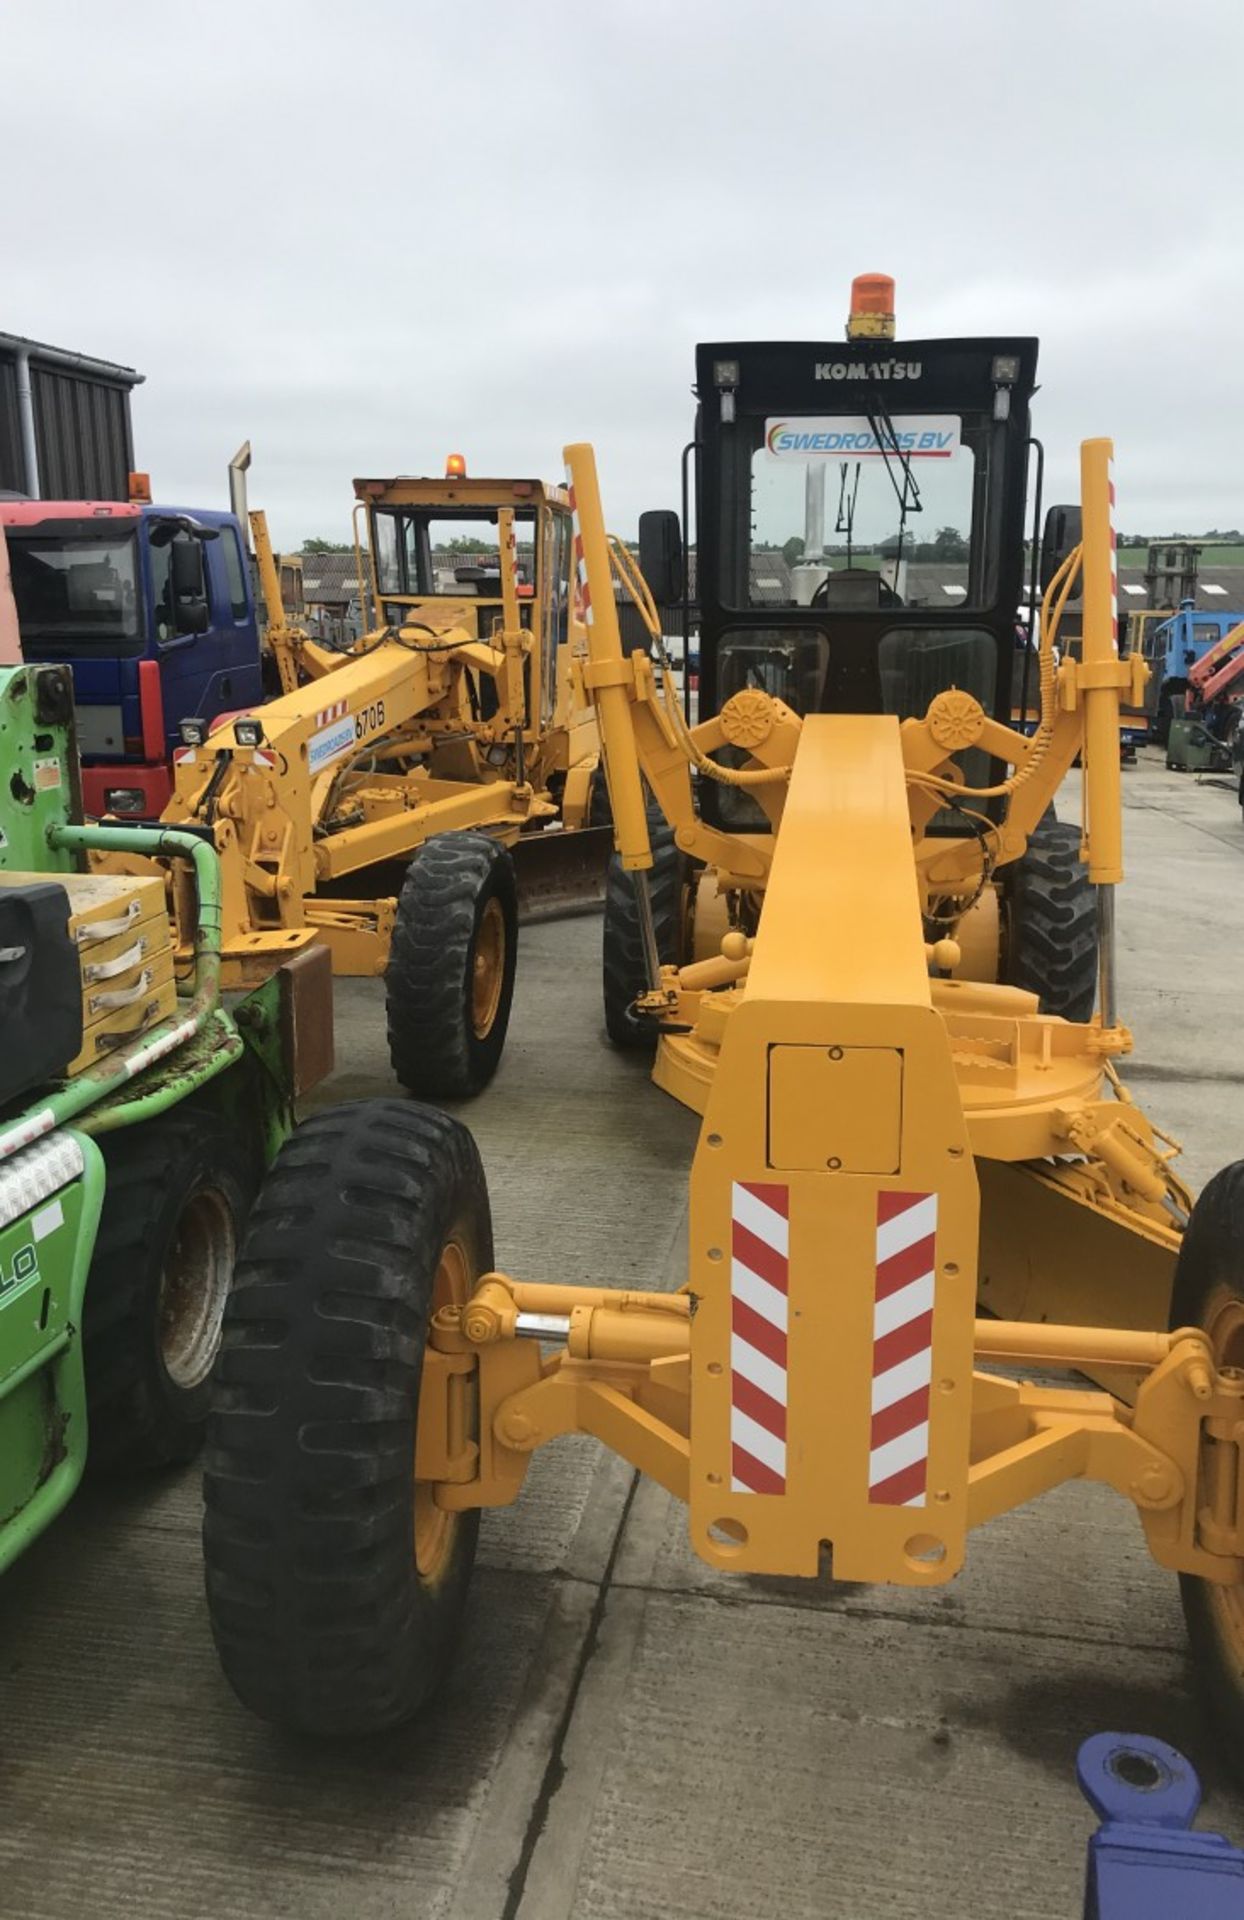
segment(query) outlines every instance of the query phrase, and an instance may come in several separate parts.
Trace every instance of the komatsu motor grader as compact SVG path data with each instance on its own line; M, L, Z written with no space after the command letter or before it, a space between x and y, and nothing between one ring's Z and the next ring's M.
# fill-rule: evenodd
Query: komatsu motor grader
M473 479L453 455L445 479L358 480L356 518L363 516L372 593L379 625L361 638L331 645L287 624L263 515L250 516L268 611L267 640L280 674L282 695L255 711L184 720L166 823L207 833L222 860L224 978L229 985L249 984L315 942L330 948L336 973L385 976L390 1052L397 1075L410 1090L439 1097L474 1093L493 1075L503 1047L514 980L519 892L509 848L522 855L526 887L560 901L597 892L610 836L588 828L599 759L595 722L571 653L570 523L566 491L534 481ZM454 564L470 541L492 542L484 564Z
M380 1101L309 1121L284 1150L261 1197L230 1309L208 1456L205 1543L213 1629L232 1685L261 1715L334 1733L384 1725L414 1712L438 1680L459 1617L481 1508L514 1500L535 1450L563 1433L590 1432L686 1501L693 1546L715 1569L933 1587L958 1572L970 1530L1073 1477L1106 1482L1134 1505L1154 1559L1181 1575L1194 1655L1233 1734L1244 1735L1244 1162L1217 1176L1196 1204L1174 1170L1175 1147L1131 1099L1116 1067L1132 1045L1115 1003L1113 898L1122 869L1118 710L1144 666L1118 657L1110 442L1083 444L1081 508L1051 510L1039 664L1040 724L1031 739L1010 727L1014 615L1022 587L1035 340L893 342L892 282L858 284L846 344L727 345L699 349L696 500L701 718L691 726L645 654L622 652L613 574L661 626L634 560L605 534L591 449L568 449L590 689L600 722L627 906L615 888L605 933L609 1024L655 1046L655 1080L703 1116L690 1177L688 1282L673 1295L515 1279L496 1269L480 1160L461 1125L427 1109ZM953 597L907 564L916 512L959 528L969 556ZM803 578L775 594L771 554L830 477L837 491L835 541L814 512ZM657 600L677 598L675 528L667 516L644 526ZM1085 818L1068 857L1049 810L1080 756ZM1083 593L1083 646L1056 666L1059 621L1077 586Z

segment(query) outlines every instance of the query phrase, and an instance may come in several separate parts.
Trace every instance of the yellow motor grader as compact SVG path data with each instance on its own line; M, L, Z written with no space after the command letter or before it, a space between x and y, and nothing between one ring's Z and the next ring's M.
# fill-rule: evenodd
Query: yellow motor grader
M268 616L267 641L283 691L254 712L184 718L165 823L205 833L222 859L222 965L226 986L248 986L314 943L329 947L336 973L385 976L390 1053L399 1079L413 1092L440 1098L474 1093L492 1076L502 1052L514 980L520 881L538 909L595 898L611 842L595 722L569 642L572 613L571 530L566 492L536 481L471 478L455 455L444 479L356 480L356 563L360 581L368 569L377 625L360 637L331 642L288 623L264 515L250 515ZM474 542L483 550L464 563L460 549Z
M568 448L586 662L608 770L619 859L606 920L606 1006L617 1035L653 1045L657 1083L703 1116L690 1177L689 1280L673 1296L516 1279L496 1269L480 1161L464 1128L432 1110L382 1101L311 1119L282 1153L257 1208L230 1310L208 1457L205 1543L212 1622L226 1672L243 1701L268 1718L320 1732L358 1731L408 1717L436 1684L459 1618L480 1508L514 1500L535 1450L563 1433L590 1432L686 1501L695 1550L719 1570L931 1586L954 1577L972 1529L1073 1477L1105 1482L1134 1504L1154 1559L1181 1575L1194 1654L1236 1739L1244 1729L1244 1163L1225 1170L1195 1204L1174 1169L1175 1147L1131 1099L1115 1067L1132 1043L1115 1004L1113 890L1123 876L1117 710L1145 668L1117 654L1110 442L1083 444L1080 509L1053 508L1045 526L1039 728L1029 739L1008 724L1037 344L1028 338L895 343L891 282L858 282L846 342L700 348L697 499L701 717L692 725L648 655L621 648L613 576L629 586L659 645L663 620L628 550L607 538L590 448ZM929 598L903 551L917 511L966 528L962 594ZM776 598L752 565L807 510L806 574ZM677 602L678 529L660 515L640 532L658 603ZM1076 757L1083 763L1084 820L1069 855L1049 809ZM1076 590L1083 594L1082 652L1055 664L1059 620ZM836 541L825 541L826 478L837 485Z

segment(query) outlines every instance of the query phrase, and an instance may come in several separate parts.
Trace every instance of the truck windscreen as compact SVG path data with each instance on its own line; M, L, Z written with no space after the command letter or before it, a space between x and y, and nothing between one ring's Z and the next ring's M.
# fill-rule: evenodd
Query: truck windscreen
M73 537L42 531L25 532L10 528L8 534L12 582L23 641L43 648L62 645L72 652L81 649L127 651L142 641L142 618L135 536Z
M381 596L501 597L498 519L496 511L377 507L372 513L378 586ZM530 584L534 577L535 514L517 509L513 515L519 585Z
M792 568L819 569L820 579L848 570L878 573L882 604L913 604L906 571L913 562L952 565L957 604L980 604L988 571L972 563L983 520L977 447L983 436L959 414L785 415L753 415L741 424L751 439L749 602L751 606L803 605L818 583L792 574ZM766 556L781 556L785 566L766 565Z

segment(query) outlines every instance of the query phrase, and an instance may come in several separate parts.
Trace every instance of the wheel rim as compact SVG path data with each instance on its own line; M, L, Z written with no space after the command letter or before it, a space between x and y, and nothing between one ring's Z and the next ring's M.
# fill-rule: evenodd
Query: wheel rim
M500 901L494 898L486 902L477 932L472 959L471 1010L473 1029L477 1039L484 1040L493 1027L501 997L506 955L506 929Z
M1244 1298L1228 1285L1218 1285L1207 1296L1201 1325L1209 1340L1217 1366L1244 1368ZM1210 1612L1216 1623L1219 1637L1240 1681L1244 1684L1244 1583L1228 1585L1206 1582L1205 1590Z
M416 1480L414 1494L414 1550L417 1572L424 1581L434 1581L442 1572L450 1556L454 1533L459 1517L439 1507L435 1501L435 1483ZM443 1248L434 1281L431 1308L432 1316L444 1306L464 1306L470 1293L470 1268L465 1252L458 1242L450 1240Z
M161 1274L158 1314L160 1356L167 1375L176 1387L187 1392L202 1384L210 1371L220 1345L222 1320L232 1278L236 1254L236 1231L232 1207L220 1189L205 1188L192 1195L180 1214Z

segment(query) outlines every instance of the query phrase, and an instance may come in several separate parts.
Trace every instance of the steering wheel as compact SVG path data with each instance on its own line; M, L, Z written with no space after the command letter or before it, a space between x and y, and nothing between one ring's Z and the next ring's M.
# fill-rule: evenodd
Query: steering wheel
M827 607L829 603L829 589L831 581L876 580L879 590L878 606L882 608L901 607L905 604L902 599L879 574L870 569L860 568L846 568L830 574L815 589L810 603L812 607Z

